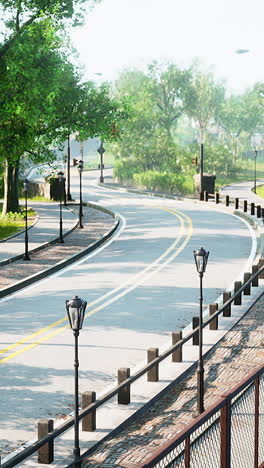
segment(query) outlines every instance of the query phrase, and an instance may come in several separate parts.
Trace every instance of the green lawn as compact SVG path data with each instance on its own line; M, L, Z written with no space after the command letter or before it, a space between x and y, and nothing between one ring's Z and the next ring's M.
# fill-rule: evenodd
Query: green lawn
M21 213L9 213L6 215L0 217L0 241L15 234L25 229L25 210L24 206L21 206ZM32 224L36 216L36 212L31 208L29 206L28 211L28 225ZM0 204L0 208L2 211L2 204Z
M259 185L261 186L257 186L256 190L256 194L261 197L264 198L264 185Z

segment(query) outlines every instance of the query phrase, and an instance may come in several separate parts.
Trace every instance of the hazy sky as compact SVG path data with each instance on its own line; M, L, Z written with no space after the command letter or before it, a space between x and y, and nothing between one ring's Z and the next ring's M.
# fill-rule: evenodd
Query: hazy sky
M216 77L226 79L226 86L233 91L241 91L257 81L264 81L264 0L103 0L88 16L85 26L74 30L72 34L73 42L80 55L80 62L85 65L87 78L96 79L96 73L102 73L102 78L106 80L115 79L121 69L133 66L141 68L155 59L169 59L181 66L187 66L195 57L199 57L207 67L213 65L213 70ZM238 49L249 49L250 53L238 55L234 52Z

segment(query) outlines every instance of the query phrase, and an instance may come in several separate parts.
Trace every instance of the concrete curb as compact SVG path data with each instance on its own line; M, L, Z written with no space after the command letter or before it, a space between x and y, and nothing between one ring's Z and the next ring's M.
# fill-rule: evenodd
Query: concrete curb
M103 208L96 205L93 205L92 207L99 210L104 211L111 215L115 220L114 226L107 234L102 236L88 247L67 259L60 262L55 265L40 272L30 276L0 291L0 299L26 287L53 274L62 269L70 265L84 257L93 251L100 246L110 238L111 238L118 228L120 224L120 218L115 214L109 210ZM49 243L42 246L33 251L36 251L55 243L58 240L56 239ZM66 234L68 234L76 228L73 229ZM23 258L22 254L19 258Z

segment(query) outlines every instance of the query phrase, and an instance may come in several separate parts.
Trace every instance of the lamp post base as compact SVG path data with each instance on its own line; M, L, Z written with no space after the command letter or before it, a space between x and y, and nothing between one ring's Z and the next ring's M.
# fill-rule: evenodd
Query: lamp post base
M194 419L201 415L205 410L205 408L198 409L198 407L192 414L192 416Z
M102 183L104 183L104 177L102 176L100 176L99 182Z
M25 254L23 258L24 261L29 261L30 259L29 255L27 254Z

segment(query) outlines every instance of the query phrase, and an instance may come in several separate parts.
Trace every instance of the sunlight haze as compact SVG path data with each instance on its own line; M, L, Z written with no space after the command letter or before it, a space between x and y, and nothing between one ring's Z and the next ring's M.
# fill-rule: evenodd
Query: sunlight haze
M104 0L88 14L85 26L75 29L71 35L74 44L80 55L79 62L85 66L87 79L97 80L99 72L104 80L116 79L120 70L130 67L143 68L153 60L169 59L182 67L189 65L195 58L199 58L206 67L211 67L217 79L224 79L229 90L238 92L264 79L263 62L263 28L264 6L263 0L239 1L241 0L199 0L187 0L180 2L176 0ZM250 52L239 54L235 53L241 48Z

